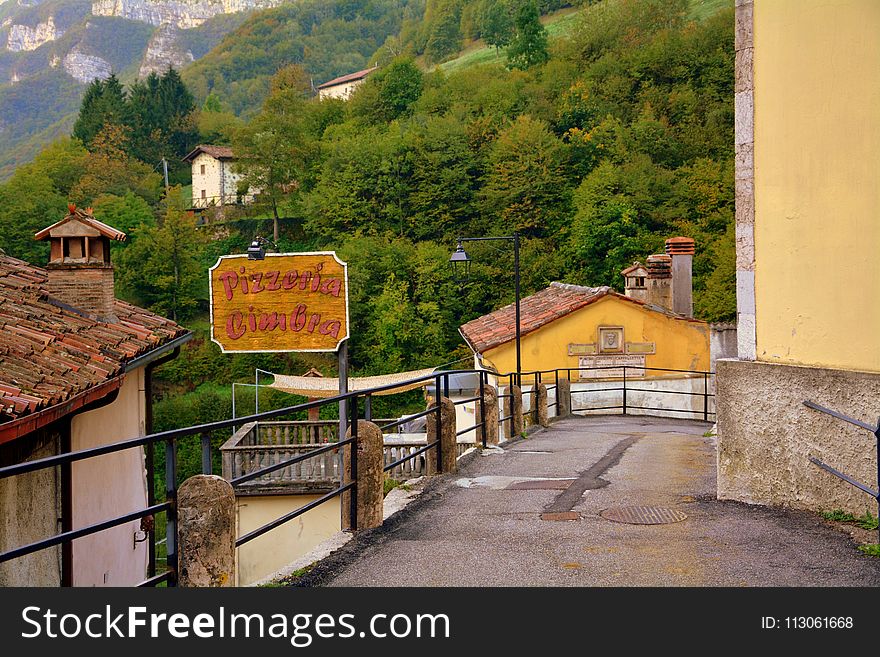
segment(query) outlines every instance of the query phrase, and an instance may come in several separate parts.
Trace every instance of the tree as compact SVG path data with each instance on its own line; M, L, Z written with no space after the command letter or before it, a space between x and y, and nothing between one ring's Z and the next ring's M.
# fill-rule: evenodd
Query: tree
M514 21L510 3L504 0L486 0L483 8L481 34L484 41L498 49L509 45L514 33Z
M154 166L164 158L168 160L173 172L179 170L185 166L179 161L198 143L198 132L194 118L195 103L193 97L174 68L169 67L161 77L153 71L147 77L132 84L129 91L130 135L131 146L129 152L135 157Z
M97 197L106 194L121 196L130 191L135 193L149 203L154 203L158 201L161 189L161 176L151 167L129 156L125 149L126 142L124 128L109 124L95 137L91 148L83 163L84 174L69 192L70 200L80 205L89 205Z
M185 203L179 186L171 189L164 202L164 210L161 223L157 226L144 223L134 230L135 239L120 255L120 283L135 299L157 313L169 316L176 321L189 318L198 307L198 300L206 298L206 288L207 278L201 262L201 256L206 244L206 237L197 227L197 221L193 213L185 210Z
M421 95L423 87L423 75L421 71L411 58L399 58L384 69L374 74L372 82L378 86L378 102L384 118L387 122L395 119L408 112Z
M515 30L507 50L508 67L525 70L537 65L546 63L549 58L546 29L540 22L540 15L534 0L530 0L519 8L515 22Z
M460 8L456 5L450 4L439 11L439 17L433 25L425 47L425 56L432 62L439 62L460 50L462 41L462 37L460 29Z
M315 144L308 132L306 118L310 84L307 76L302 68L294 65L279 71L273 79L271 90L260 114L237 134L234 146L237 158L237 168L243 174L242 185L259 191L257 202L265 205L271 210L273 219L273 239L277 242L280 237L280 221L279 206L297 196L315 153Z
M484 214L500 228L522 231L538 236L549 235L561 227L561 220L568 211L568 192L564 174L565 154L562 143L552 134L546 124L527 115L522 115L499 134L489 154L487 172L482 192Z
M80 108L79 114L73 128L72 135L87 147L91 145L96 136L108 125L122 126L127 124L129 120L128 107L123 87L114 74L105 80L96 79L90 83L85 92Z

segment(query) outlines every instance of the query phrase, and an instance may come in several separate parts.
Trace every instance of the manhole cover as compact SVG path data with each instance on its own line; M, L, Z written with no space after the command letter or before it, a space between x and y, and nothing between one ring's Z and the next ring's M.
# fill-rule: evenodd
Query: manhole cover
M622 523L651 525L676 523L687 519L687 514L674 509L663 507L636 506L612 508L601 511L600 516L610 521Z

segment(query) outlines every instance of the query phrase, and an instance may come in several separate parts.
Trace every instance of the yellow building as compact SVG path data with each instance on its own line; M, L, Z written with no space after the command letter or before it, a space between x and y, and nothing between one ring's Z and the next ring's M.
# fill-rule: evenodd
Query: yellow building
M707 323L674 313L667 309L620 294L607 287L592 288L553 282L548 288L521 300L521 355L523 371L571 368L571 380L621 377L625 364L627 378L664 376L676 373L663 370L707 371L709 367L709 328ZM477 356L480 365L503 374L516 371L514 306L510 305L463 325L459 331Z
M718 362L719 458L719 496L759 503L790 505L814 509L844 508L859 513L875 508L873 499L816 466L809 458L817 458L873 487L877 482L875 445L871 434L802 405L808 399L874 425L880 412L880 186L880 4L874 0L740 0L736 9L736 200L738 360Z

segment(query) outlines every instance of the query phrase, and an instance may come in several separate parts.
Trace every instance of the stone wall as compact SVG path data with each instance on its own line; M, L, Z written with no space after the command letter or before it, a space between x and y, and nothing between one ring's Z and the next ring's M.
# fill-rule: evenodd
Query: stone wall
M718 497L763 505L777 505L821 511L840 509L859 515L868 511L877 515L876 503L870 496L816 466L808 460L811 455L873 488L877 487L877 466L875 442L872 433L802 405L804 400L810 400L875 426L880 410L880 374L721 359L717 364L718 410Z

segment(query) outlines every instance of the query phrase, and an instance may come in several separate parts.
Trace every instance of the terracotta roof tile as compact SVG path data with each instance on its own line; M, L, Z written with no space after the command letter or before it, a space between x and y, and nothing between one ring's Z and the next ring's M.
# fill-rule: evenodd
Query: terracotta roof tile
M191 161L201 153L204 153L216 159L234 159L234 154L232 148L227 146L222 146L208 145L202 144L204 145L199 145L184 157L182 161Z
M316 89L322 89L362 79L366 77L371 73L378 69L378 65L370 68L365 69L352 73L338 77L317 86Z
M530 296L521 299L521 335L525 335L547 324L601 299L607 296L612 296L643 307L648 310L686 321L704 323L672 312L658 306L649 304L620 294L609 287L589 287L553 282L549 287ZM461 326L459 330L468 343L477 353L481 353L515 339L515 304L510 304Z
M114 309L118 321L110 324L59 306L45 293L47 271L11 257L0 255L0 424L55 405L121 374L127 361L186 333L186 329L167 319L117 299Z

